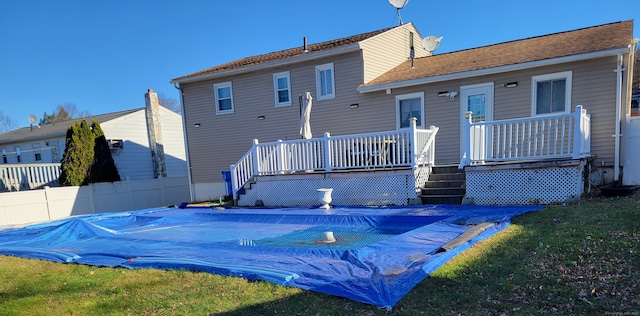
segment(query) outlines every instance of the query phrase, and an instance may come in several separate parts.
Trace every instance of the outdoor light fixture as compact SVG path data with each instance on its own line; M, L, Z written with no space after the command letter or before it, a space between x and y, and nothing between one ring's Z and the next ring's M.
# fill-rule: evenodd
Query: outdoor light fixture
M458 92L452 91L453 92L445 91L440 91L442 92L438 92L438 96L441 97L448 97L451 99L449 100L454 100L455 96L459 95L458 94Z
M195 129L196 128L199 128L200 127L200 123L198 123L194 124Z
M264 120L265 118L265 116L258 116L258 120Z
M353 103L355 104L350 104L350 108L353 109L358 108L359 106L359 104L357 103Z
M517 87L518 83L519 82L509 82L505 84L505 87L510 88Z

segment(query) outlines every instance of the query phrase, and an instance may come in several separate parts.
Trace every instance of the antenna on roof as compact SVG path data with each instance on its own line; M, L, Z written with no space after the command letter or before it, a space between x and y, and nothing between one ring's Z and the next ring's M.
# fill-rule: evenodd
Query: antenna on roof
M435 51L443 38L442 36L438 37L439 36L428 36L423 39L421 43L423 48L427 51L427 55L430 56L434 53L432 52Z
M403 23L400 13L400 10L407 4L409 0L388 0L388 1L392 6L396 8L399 21L399 24L402 25Z

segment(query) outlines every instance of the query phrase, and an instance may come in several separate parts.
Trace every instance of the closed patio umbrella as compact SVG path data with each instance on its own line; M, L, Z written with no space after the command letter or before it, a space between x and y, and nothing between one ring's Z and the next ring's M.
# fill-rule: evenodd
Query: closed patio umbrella
M303 99L303 103L301 111L300 126L300 134L303 139L308 139L312 138L312 135L310 123L310 114L312 106L312 97L310 92L305 92Z

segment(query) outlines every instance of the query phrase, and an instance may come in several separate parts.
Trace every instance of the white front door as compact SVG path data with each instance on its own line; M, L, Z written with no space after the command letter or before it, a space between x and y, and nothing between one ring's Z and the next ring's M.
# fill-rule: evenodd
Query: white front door
M465 149L464 138L465 132L464 129L465 112L472 112L472 122L489 121L493 121L493 108L494 88L494 84L492 83L487 83L463 86L460 87L460 120L461 124L460 141L460 158L464 153ZM488 137L491 135L484 135Z

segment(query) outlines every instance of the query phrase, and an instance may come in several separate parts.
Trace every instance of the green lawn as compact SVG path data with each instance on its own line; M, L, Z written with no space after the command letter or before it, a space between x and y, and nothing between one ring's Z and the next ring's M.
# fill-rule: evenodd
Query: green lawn
M178 314L201 315L440 315L529 315L534 314L587 315L640 315L640 200L634 198L605 198L584 200L564 206L552 206L513 219L513 224L497 235L476 245L453 259L415 287L390 312L346 299L263 282L184 271L134 270L67 264L0 256L0 315L171 315Z

